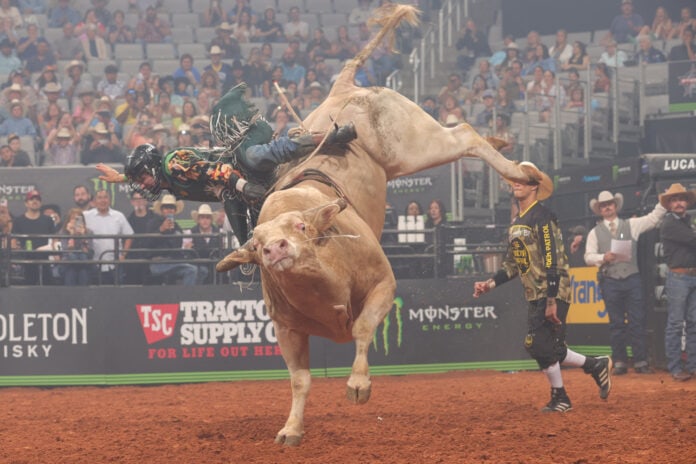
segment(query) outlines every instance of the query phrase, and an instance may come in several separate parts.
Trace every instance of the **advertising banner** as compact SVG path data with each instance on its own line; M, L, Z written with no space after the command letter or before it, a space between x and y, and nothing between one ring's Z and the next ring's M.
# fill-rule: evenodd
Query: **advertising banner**
M416 201L422 206L424 215L427 211L430 203L433 199L439 199L443 201L447 211L452 211L451 198L451 165L447 164L411 175L397 178L388 182L387 187L387 202L393 209L396 215L405 215L405 209L410 201Z
M597 279L597 267L575 267L570 269L570 278L572 294L572 299L567 320L567 324L608 324L608 316L606 311Z

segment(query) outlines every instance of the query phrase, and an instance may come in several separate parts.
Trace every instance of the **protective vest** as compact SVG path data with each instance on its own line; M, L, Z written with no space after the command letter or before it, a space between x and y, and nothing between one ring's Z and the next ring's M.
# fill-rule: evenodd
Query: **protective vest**
M627 262L604 263L601 267L601 272L606 276L615 279L624 279L639 272L637 261L637 242L632 238L631 233L630 222L622 219L617 219L617 239L622 240L631 240L631 260ZM595 232L597 239L599 253L605 253L611 250L611 242L612 238L611 233L605 223L603 222L595 227Z

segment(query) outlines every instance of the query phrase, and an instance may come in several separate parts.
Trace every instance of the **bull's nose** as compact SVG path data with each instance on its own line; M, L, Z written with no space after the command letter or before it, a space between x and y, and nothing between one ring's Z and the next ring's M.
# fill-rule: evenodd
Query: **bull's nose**
M285 239L281 239L265 246L264 246L262 250L265 258L269 259L272 263L280 259L287 257L289 246L289 242Z

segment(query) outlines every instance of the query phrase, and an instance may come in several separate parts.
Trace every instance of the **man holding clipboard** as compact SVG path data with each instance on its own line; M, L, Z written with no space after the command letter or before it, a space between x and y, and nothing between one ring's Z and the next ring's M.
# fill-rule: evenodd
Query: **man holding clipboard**
M589 204L591 210L603 219L588 233L584 258L587 265L599 267L598 278L609 320L610 340L615 375L627 374L628 368L627 345L632 347L633 367L637 373L646 374L652 372L647 361L646 326L646 312L637 261L637 242L641 234L658 226L667 211L659 202L649 214L636 218L622 219L617 216L623 205L623 195L619 193L613 194L608 191L602 191L596 199L592 199Z

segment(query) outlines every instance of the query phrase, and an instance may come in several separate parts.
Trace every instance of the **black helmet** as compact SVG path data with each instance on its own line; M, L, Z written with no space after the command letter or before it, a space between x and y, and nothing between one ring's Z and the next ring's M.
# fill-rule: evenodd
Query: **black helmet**
M131 154L126 159L124 172L130 183L131 188L151 200L156 199L159 195L161 188L162 156L157 147L151 144L142 144L135 148ZM151 174L155 181L154 186L146 190L142 189L138 181L143 173Z

